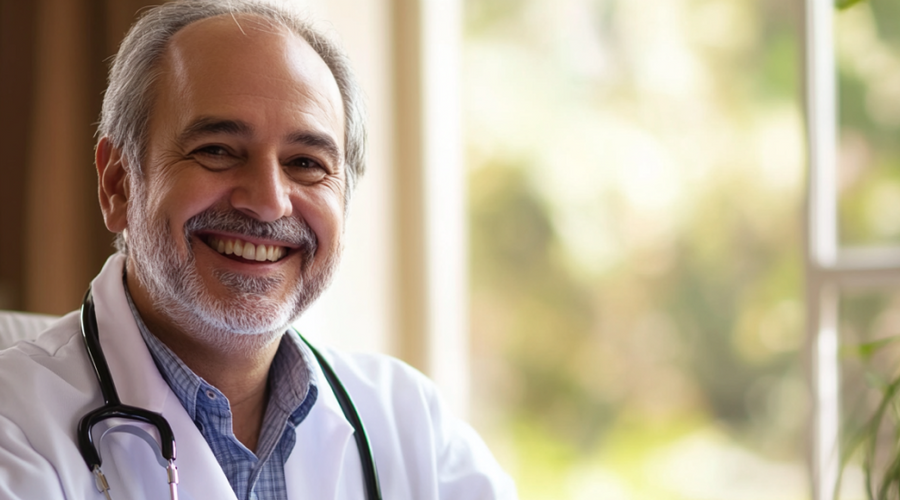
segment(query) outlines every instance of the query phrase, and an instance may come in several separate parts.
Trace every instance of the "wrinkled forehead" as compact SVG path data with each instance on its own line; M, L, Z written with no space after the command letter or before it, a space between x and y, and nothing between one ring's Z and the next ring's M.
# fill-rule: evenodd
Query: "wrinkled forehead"
M155 94L164 101L202 100L208 104L215 99L227 100L242 97L269 97L309 108L310 113L318 114L322 120L339 125L339 143L343 144L344 109L339 87L326 63L304 38L277 22L254 15L223 15L198 21L187 26L173 36L159 64L159 77L155 85Z

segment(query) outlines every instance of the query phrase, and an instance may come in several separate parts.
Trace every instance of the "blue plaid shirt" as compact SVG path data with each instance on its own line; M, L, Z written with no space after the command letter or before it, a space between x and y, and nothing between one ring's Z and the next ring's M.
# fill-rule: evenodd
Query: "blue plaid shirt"
M233 434L232 417L229 401L221 392L194 373L166 346L150 332L134 305L126 285L126 296L141 334L160 372L204 437L223 470L239 500L287 500L284 465L295 444L296 438L295 428L305 419L316 400L318 391L314 373L311 369L314 356L298 337L290 332L283 336L270 369L268 381L270 394L257 447L257 454L245 447Z

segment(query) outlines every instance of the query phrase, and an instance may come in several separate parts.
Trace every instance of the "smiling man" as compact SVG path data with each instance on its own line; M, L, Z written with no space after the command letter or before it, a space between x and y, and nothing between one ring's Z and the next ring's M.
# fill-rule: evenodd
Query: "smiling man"
M383 356L351 354L322 349L321 357L289 327L328 285L340 257L344 223L351 192L363 169L365 135L359 93L341 49L290 12L250 1L176 1L148 11L127 35L112 66L96 151L100 202L107 227L118 235L118 250L93 282L83 313L65 316L37 339L0 353L0 499L108 498L279 499L350 499L377 498L414 500L515 498L515 488L471 429L447 413L429 382L411 368ZM173 437L177 445L177 469L169 445Z

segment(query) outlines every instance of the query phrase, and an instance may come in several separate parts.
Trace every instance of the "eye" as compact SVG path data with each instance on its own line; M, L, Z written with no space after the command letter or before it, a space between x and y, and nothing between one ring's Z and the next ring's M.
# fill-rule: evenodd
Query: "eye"
M292 160L288 162L289 166L302 169L324 169L321 164L313 159L308 157L300 157Z
M238 163L240 159L224 146L218 145L205 145L193 150L190 154L194 159L204 167L213 170L224 170L233 167Z
M204 146L196 149L190 154L195 155L222 156L231 154L223 147L218 145L210 145L208 146Z
M291 160L286 163L286 169L291 177L300 182L306 183L311 182L316 182L322 180L328 173L327 168L315 159L308 157L298 157Z

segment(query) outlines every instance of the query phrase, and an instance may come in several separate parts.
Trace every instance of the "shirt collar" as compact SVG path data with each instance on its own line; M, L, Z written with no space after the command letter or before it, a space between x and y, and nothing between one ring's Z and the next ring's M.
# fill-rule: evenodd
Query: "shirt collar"
M309 412L312 405L317 399L318 391L317 363L314 355L310 349L293 330L289 330L282 338L270 369L270 394L269 405L274 403L281 411L289 414L288 421L295 428ZM197 404L199 392L213 391L221 395L218 390L195 373L169 348L158 339L149 329L144 322L132 299L123 272L123 281L125 296L141 335L161 375L181 402L192 421L197 418ZM267 415L273 409L267 409Z

